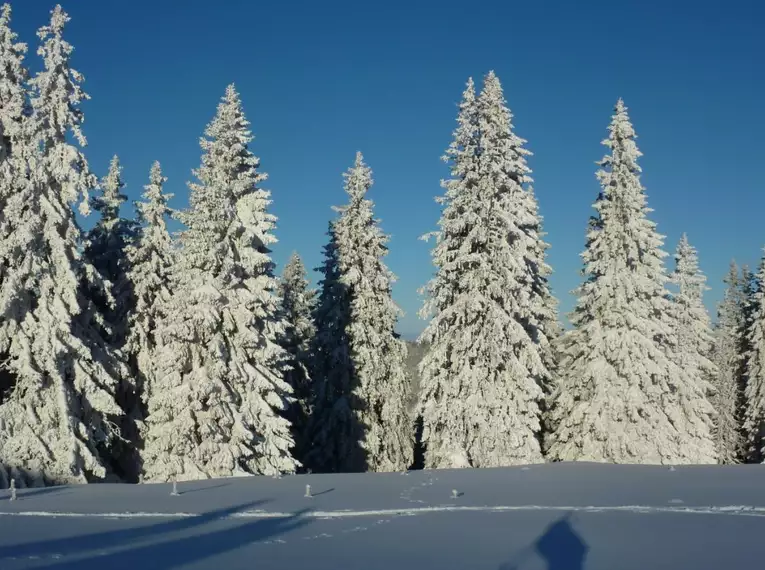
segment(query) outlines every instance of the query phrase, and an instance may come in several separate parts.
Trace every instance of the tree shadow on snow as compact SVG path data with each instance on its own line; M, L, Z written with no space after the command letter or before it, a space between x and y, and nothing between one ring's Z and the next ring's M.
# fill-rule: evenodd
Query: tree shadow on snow
M64 486L53 486L51 487L43 487L19 489L17 491L17 499L22 500L43 495L64 493L69 491L68 487Z
M79 535L50 540L44 540L2 547L0 549L0 568L3 559L28 557L67 556L83 554L97 550L106 550L127 545L131 542L157 537L159 535L188 530L228 517L236 513L267 503L266 499L223 509L212 511L195 516L186 517L138 527L128 528L83 535Z
M520 570L526 558L534 551L547 563L547 570L584 570L586 557L589 549L588 545L572 526L570 521L572 513L568 514L551 524L532 546L528 547L512 560L500 566L498 570Z
M194 488L187 489L185 488L179 488L179 495L184 495L197 492L204 491L208 491L214 489L226 487L230 485L230 483L221 483L223 484L218 484L210 486L205 486Z
M133 547L123 544L123 548L105 553L98 543L94 545L99 552L91 552L89 557L68 561L59 561L49 565L36 567L40 570L48 569L63 570L132 570L143 567L160 568L166 570L184 567L190 564L210 559L221 554L238 549L246 545L274 538L306 525L310 521L300 516L309 510L305 509L291 515L277 518L259 519L239 525L226 525L218 530L204 534L196 534L175 539ZM210 564L215 564L211 559Z

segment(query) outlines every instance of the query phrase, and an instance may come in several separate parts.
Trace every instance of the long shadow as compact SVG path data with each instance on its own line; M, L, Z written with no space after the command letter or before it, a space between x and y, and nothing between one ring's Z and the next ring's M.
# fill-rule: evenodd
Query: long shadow
M26 498L36 497L42 495L61 493L68 491L68 488L64 486L53 486L51 487L44 487L20 489L17 492L17 500L23 500Z
M180 495L184 495L197 492L210 490L229 486L231 483L224 483L210 486L194 488L190 489L180 488L179 493Z
M312 493L312 496L315 497L333 492L335 490L334 488L330 488L320 492L314 493Z
M132 570L143 567L160 568L164 570L177 568L205 560L250 544L260 542L284 534L308 524L309 520L301 517L308 509L306 509L287 517L257 520L237 526L228 525L220 530L132 548L128 546L112 552L104 553L100 545L93 544L91 550L99 550L88 557L70 561L55 562L46 566L38 566L38 570L48 569L63 570L102 570L106 568L110 570ZM243 567L254 567L250 558L244 554ZM212 566L215 561L209 561Z
M585 561L589 548L587 544L571 525L570 521L572 513L568 514L551 524L533 545L533 550L547 563L547 570L585 570ZM519 569L524 560L531 553L532 548L527 548L513 560L500 566L499 570L515 570Z
M51 540L43 540L4 547L0 548L0 561L4 558L38 556L49 554L70 555L92 551L97 548L102 550L125 545L126 542L139 540L149 537L186 530L204 525L216 520L225 518L235 513L267 503L267 499L208 512L195 516L174 519L144 526L69 537Z

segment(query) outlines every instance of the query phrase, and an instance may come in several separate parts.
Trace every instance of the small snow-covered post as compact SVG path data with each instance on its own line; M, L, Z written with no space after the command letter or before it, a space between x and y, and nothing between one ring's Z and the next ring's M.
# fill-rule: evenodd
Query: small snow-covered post
M310 498L312 497L311 491L311 487L310 485L306 485L305 495L303 496Z
M16 494L16 490L15 479L11 478L10 485L10 501L15 501L17 498Z
M452 492L452 499L455 499L459 497L459 494L457 490L455 489L453 489Z
M171 496L179 496L179 493L177 487L177 480L174 479L172 483L173 483L172 487Z

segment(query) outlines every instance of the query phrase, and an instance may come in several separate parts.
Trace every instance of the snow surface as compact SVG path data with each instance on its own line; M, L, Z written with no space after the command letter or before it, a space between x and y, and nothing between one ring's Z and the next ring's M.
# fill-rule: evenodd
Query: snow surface
M765 529L765 468L757 465L679 467L602 465L581 463L473 470L440 470L377 474L302 475L221 479L179 483L180 496L172 497L170 484L73 486L18 490L18 501L8 501L8 490L0 494L0 569L49 569L222 568L401 569L584 570L756 568L762 566L760 539ZM310 483L313 497L305 498L305 485Z

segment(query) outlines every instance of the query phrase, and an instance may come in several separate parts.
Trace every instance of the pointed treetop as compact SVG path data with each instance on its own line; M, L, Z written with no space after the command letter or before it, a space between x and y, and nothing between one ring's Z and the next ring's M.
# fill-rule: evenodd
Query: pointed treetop
M27 47L25 43L14 43L18 35L10 30L10 25L12 10L11 5L7 3L2 6L0 13L0 44L5 50L14 51L20 54L25 53Z
M345 183L345 191L351 198L351 203L363 199L373 182L371 175L372 171L365 163L361 152L356 153L354 166L344 173Z
M12 10L11 5L5 2L2 7L0 14L0 27L7 27L10 22Z
M167 182L167 178L163 175L159 161L155 161L152 165L149 178L149 184L144 186L144 192L143 196L149 201L161 201L165 203L175 195L162 192L162 186Z
M121 205L128 198L120 192L125 186L122 177L122 168L118 157L116 154L111 160L108 173L101 183L102 191L101 195L92 197L92 208L101 213L102 222L109 222L119 219L119 209Z
M236 102L240 101L240 96L236 88L235 83L230 83L226 88L225 95L225 99L232 102L236 101Z
M65 26L71 19L67 13L63 9L59 3L51 12L51 20L49 26L44 26L38 30L37 34L40 39L45 39L49 33L56 36L60 36L64 30Z
M284 269L283 273L285 278L289 275L293 275L297 274L304 275L305 273L305 268L302 259L299 254L295 251L293 251Z
M497 75L492 70L485 76L482 90L479 99L483 102L484 106L500 109L507 114L508 130L512 130L511 124L513 116L508 107L504 94L503 88Z
M22 122L28 111L27 93L25 84L28 78L28 72L24 65L23 60L27 50L26 44L17 42L18 36L10 27L11 13L11 8L9 4L4 4L0 16L0 134L3 138L0 142L0 160L10 151L9 143L20 131Z
M41 27L38 32L41 43L37 51L44 61L44 70L29 82L33 88L32 104L38 114L42 138L46 147L57 144L66 144L67 131L71 131L80 146L87 146L87 141L81 129L84 117L79 105L90 97L82 88L81 84L84 80L83 75L70 67L69 62L73 47L62 38L63 28L70 18L59 5L53 10L50 25ZM84 157L77 156L69 161L84 161Z
M463 100L471 100L475 99L475 84L472 76L468 78L466 83L466 87L463 93Z
M681 276L686 276L694 279L694 283L701 289L693 292L699 294L703 291L709 289L704 285L706 279L699 269L698 258L698 254L696 248L691 245L685 232L678 243L674 257L676 264L675 274Z
M502 85L498 77L493 70L488 72L484 79L483 87L481 96L482 98L489 97L493 99L500 99L504 105L505 102Z
M681 271L681 265L683 265L683 269L686 269L685 265L689 263L693 264L695 269L697 266L697 251L689 242L686 233L683 233L678 243L674 257L678 265L677 271Z
M163 192L163 187L167 179L162 173L160 163L156 160L151 167L149 179L149 184L145 185L143 195L145 202L135 202L138 213L139 222L145 223L149 226L159 228L164 233L166 229L165 217L174 215L173 209L168 207L168 201L175 195Z
M731 259L729 266L729 270L727 274L723 279L724 283L730 285L738 281L739 273L739 267L735 259Z
M51 27L54 32L58 32L62 31L66 23L70 22L70 18L66 12L65 12L60 4L57 4L51 12L52 15L51 20Z
M242 157L237 167L239 171L230 172L230 176L237 177L243 169L259 167L259 159L250 155L247 146L254 138L249 128L250 122L246 119L241 99L233 84L229 84L218 105L215 117L208 125L205 130L205 134L210 140L201 139L200 145L210 156L206 159L211 164L216 160L227 161L224 157L228 151L226 149L235 149L235 153ZM258 173L256 182L260 182L266 179L266 174ZM220 146L219 150L214 150L216 146Z
M601 143L613 150L619 145L623 145L623 150L620 154L624 155L624 159L628 160L630 168L639 173L641 170L636 161L642 154L638 149L634 140L637 136L628 113L628 109L620 97L615 107L611 122L608 128L609 132L609 137ZM613 162L617 162L618 156L613 156Z

